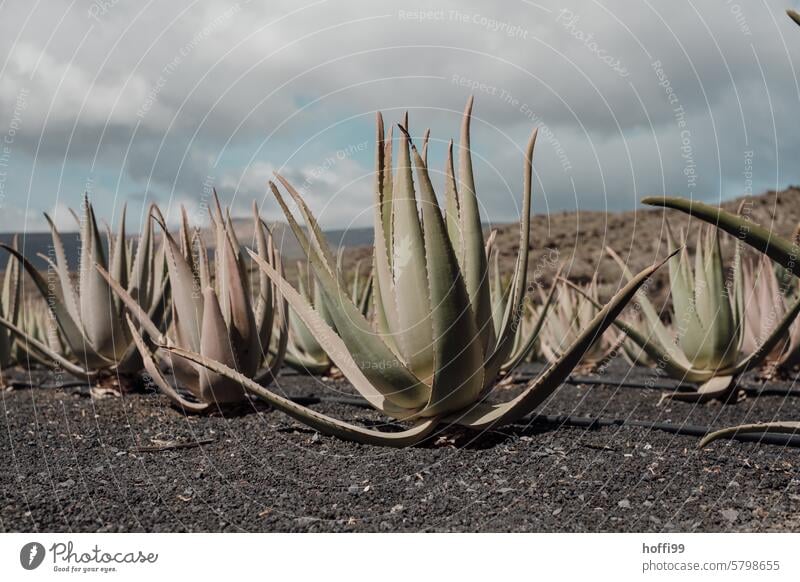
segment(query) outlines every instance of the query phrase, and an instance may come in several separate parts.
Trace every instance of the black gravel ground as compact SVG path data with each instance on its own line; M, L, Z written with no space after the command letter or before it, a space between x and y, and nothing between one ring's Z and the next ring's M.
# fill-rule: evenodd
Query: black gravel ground
M102 398L78 387L63 389L16 389L0 393L3 419L0 434L0 531L682 531L800 531L800 453L796 448L721 441L698 451L696 438L622 426L593 429L539 425L518 426L483 434L446 430L421 447L397 450L351 444L317 434L279 413L257 405L227 415L188 417L168 406L165 399L153 393ZM800 398L776 395L750 396L735 404L659 404L659 391L603 386L563 386L539 412L722 426L765 419L800 419ZM347 384L285 375L277 389L293 396L348 394ZM321 402L313 408L366 423L380 420L374 412L339 403ZM616 362L600 377L633 379L647 373ZM772 383L771 388L792 387L792 383ZM511 397L517 389L509 387L501 397Z

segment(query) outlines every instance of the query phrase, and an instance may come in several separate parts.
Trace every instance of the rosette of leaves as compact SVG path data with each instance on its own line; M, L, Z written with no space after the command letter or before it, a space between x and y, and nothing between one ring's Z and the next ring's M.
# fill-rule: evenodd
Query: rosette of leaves
M374 323L366 319L336 277L334 257L311 212L295 189L284 178L278 177L295 202L307 226L303 230L275 184L270 185L320 284L335 327L335 331L276 268L256 256L257 261L327 352L332 361L370 405L390 417L413 425L393 433L367 428L308 409L262 387L220 361L176 348L170 350L235 381L279 410L320 431L349 440L378 445L408 446L427 438L439 424L453 424L478 430L513 422L532 411L560 385L596 338L608 327L656 266L643 271L602 309L562 357L509 402L486 402L486 393L492 389L511 350L526 288L530 226L532 157L536 132L531 137L524 160L524 181L519 250L499 334L493 325L486 254L473 176L469 134L472 99L464 112L461 134L458 180L453 168L452 145L445 170L445 214L439 204L424 159L412 145L405 122L401 128L396 171L392 164L392 141L385 138L382 118L378 114L374 224Z
M794 241L784 238L740 215L703 203L676 197L649 197L644 199L642 203L678 210L730 234L743 243L762 253L792 273L796 277L800 277L800 246ZM751 433L794 433L800 430L800 421L776 421L743 425L728 428L710 433L701 441L700 446L704 446L716 439L730 437L736 434Z
M53 317L67 349L60 351L28 333L15 322L4 317L0 318L0 325L11 332L29 350L38 353L40 361L81 378L93 379L101 375L131 375L141 370L142 363L132 337L125 324L126 309L94 267L96 263L109 271L159 326L164 325L168 292L164 275L163 256L154 247L150 216L159 212L154 205L149 208L141 236L133 249L125 231L125 208L121 212L120 225L116 237L108 232L109 259L99 230L92 206L86 197L81 218L73 214L80 227L80 261L76 286L72 278L61 235L49 216L44 214L50 226L54 258L39 254L48 264L47 278L18 251L9 245L1 245L24 267Z
M284 357L288 335L288 321L285 302L277 295L275 287L260 270L256 296L252 297L250 273L229 214L223 212L215 193L216 211L209 212L214 239L213 262L197 228L191 233L184 211L179 244L161 221L165 243L168 279L172 292L172 327L165 334L120 283L99 265L97 270L132 313L127 325L153 384L178 406L187 412L200 413L246 402L246 394L239 382L209 370L187 358L172 355L171 348L180 348L195 357L212 359L256 382L268 383L276 377ZM282 274L280 256L267 226L260 218L254 203L253 214L257 260ZM172 384L161 369L170 366L177 384Z
M716 230L699 228L693 264L686 247L669 260L669 275L673 309L671 320L675 335L662 322L656 309L643 292L636 295L636 300L649 328L645 333L619 319L616 324L662 369L674 378L700 384L695 392L674 392L666 397L683 400L698 401L729 396L735 385L735 378L746 370L758 367L781 341L800 310L800 301L795 301L782 315L768 335L747 354L742 352L746 324L744 283L741 255L741 245L737 244L733 267L733 283L726 286L726 271L722 256L719 237ZM631 279L632 275L620 257L610 248L606 251L616 262L626 278ZM667 233L669 250L675 249L676 245L668 228Z

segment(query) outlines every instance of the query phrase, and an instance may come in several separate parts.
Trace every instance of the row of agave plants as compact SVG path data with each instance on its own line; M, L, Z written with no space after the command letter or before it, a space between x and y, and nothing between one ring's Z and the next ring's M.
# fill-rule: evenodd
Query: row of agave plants
M636 274L609 248L625 282L604 306L599 300L596 280L581 288L556 275L549 290L528 285L532 168L536 131L530 137L523 163L522 211L517 258L509 281L501 278L494 234L485 239L476 195L470 146L471 98L464 112L456 165L452 141L448 149L442 207L431 181L427 164L428 132L418 151L403 119L396 140L377 115L374 202L374 245L370 275L346 273L302 196L280 175L270 187L307 259L298 269L297 288L286 279L276 242L253 205L254 248L243 250L229 212L217 202L210 212L213 254L184 211L178 233L169 232L158 206L151 206L141 234L135 239L126 236L124 211L116 235L108 232L105 245L88 199L79 218L81 253L75 282L60 235L51 221L53 252L46 277L13 245L3 245L11 256L3 281L0 311L0 365L41 363L92 381L110 377L128 379L143 373L182 410L199 413L244 402L251 395L321 432L364 443L406 447L427 438L438 426L453 425L479 430L513 422L537 409L578 366L593 367L618 352L632 363L656 366L677 379L699 385L695 392L668 395L695 400L730 397L738 376L767 362L773 368L790 368L800 361L800 297L793 275L800 276L795 242L785 240L736 214L678 198L645 199L644 203L675 208L712 224L698 233L693 262L683 242L687 235L668 236L668 258ZM313 374L342 374L368 403L392 419L410 424L400 431L382 431L324 415L270 390L284 363ZM489 395L523 360L545 359L547 367L515 397L502 403ZM669 327L645 293L644 284L663 262L668 262L672 307ZM796 431L798 423L775 423L727 429L708 436L706 441L736 431ZM735 236L735 255L730 270L723 263L720 238L714 226ZM39 304L21 305L21 273L26 272L41 296ZM745 244L762 253L747 254ZM629 302L636 308L622 315Z

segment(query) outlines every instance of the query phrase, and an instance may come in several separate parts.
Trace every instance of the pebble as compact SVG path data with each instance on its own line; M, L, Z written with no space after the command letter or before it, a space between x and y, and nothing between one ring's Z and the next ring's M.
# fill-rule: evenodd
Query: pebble
M620 508L627 509L631 507L631 503L628 499L624 499L620 501L617 504Z
M738 511L734 509L725 509L720 512L723 518L730 522L734 522L738 519L739 515Z

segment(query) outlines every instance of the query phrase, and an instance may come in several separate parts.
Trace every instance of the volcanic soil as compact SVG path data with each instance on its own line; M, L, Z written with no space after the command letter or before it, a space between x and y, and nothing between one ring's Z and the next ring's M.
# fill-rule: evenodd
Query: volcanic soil
M353 444L320 434L259 403L213 416L188 416L170 406L161 395L143 392L114 397L76 385L70 388L9 389L1 393L0 531L318 531L653 531L800 531L800 455L795 447L724 441L698 450L698 438L627 426L578 427L535 421L478 434L444 427L420 447L398 450ZM768 393L756 396L751 391L734 404L660 403L660 390L620 387L620 380L640 381L652 372L615 361L599 377L606 385L564 384L537 412L542 413L721 427L744 422L800 418L800 397L779 392L793 389L794 381L770 382ZM275 390L294 397L322 397L312 408L365 425L379 426L386 421L372 411L339 400L352 394L347 382L325 381L286 373ZM511 398L524 383L498 391L497 399ZM743 379L750 386L760 386L758 377Z

